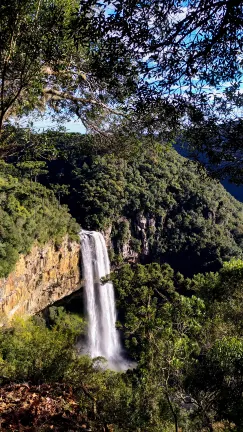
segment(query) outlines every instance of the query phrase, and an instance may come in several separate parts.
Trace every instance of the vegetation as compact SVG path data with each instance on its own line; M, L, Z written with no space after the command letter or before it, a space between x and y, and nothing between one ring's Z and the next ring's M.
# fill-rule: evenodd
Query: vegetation
M49 132L42 135L29 135L28 141L19 141L18 156L7 157L8 167L15 170L16 175L29 178L32 170L32 179L38 171L38 180L55 192L59 201L68 205L71 213L81 225L87 229L103 230L112 226L111 235L115 249L114 262L121 252L124 244L128 244L145 261L167 262L174 268L189 276L200 271L218 270L224 260L242 256L242 244L243 226L242 205L231 197L218 182L209 178L204 171L198 171L196 165L180 156L169 146L165 149L148 141L137 142L137 151L126 158L117 157L112 154L107 154L96 147L96 142L88 135L69 134ZM145 226L142 232L139 221L145 217ZM149 250L145 251L144 234L148 245ZM38 147L33 144L38 139Z
M225 431L240 432L242 428L242 324L239 316L242 297L243 261L232 261L216 274L197 275L192 279L184 279L182 275L174 273L168 265L151 264L147 265L123 266L111 275L117 292L120 315L120 323L128 352L137 363L137 367L124 373L105 370L98 361L79 354L74 345L78 337L85 329L83 320L77 316L67 314L60 308L51 308L49 326L39 317L28 321L16 320L10 329L1 329L0 340L1 419L3 430L15 430L7 422L11 419L16 426L27 431L30 423L40 427L43 421L43 430L65 430L68 421L77 430L83 424L94 431L107 430L134 432L174 431L199 432ZM209 299L207 289L214 293ZM217 289L222 285L222 293ZM20 381L19 386L12 382Z
M52 192L39 184L25 179L21 180L8 174L1 174L0 181L0 202L1 206L0 211L0 277L6 277L13 268L20 254L25 254L29 252L34 242L38 242L42 245L52 239L59 245L67 232L71 238L77 238L78 226L68 213L67 208L59 206L57 201ZM2 164L3 172L6 165Z
M8 1L2 0L0 8L0 132L4 132L10 118L23 116L37 109L42 112L48 108L49 112L58 113L59 118L76 115L80 118L86 126L92 128L95 114L107 115L113 110L106 105L108 92L101 80L96 76L92 72L84 46L76 43L74 36L74 19L79 13L80 8L78 0L30 1L14 0ZM1 144L4 145L4 138L1 137Z
M9 272L19 253L27 251L33 241L46 242L51 237L58 242L66 232L75 236L78 227L59 202L66 203L82 225L91 229L103 229L112 225L112 237L118 254L127 241L150 264L124 265L121 259L112 277L117 295L120 331L128 354L138 365L135 369L122 373L105 370L100 362L81 355L75 347L78 337L86 330L83 320L55 309L50 312L48 327L40 318L14 322L11 329L2 329L0 337L0 372L2 404L0 410L3 430L30 427L30 418L36 428L67 430L67 424L75 428L85 425L95 431L112 429L117 432L164 431L168 432L241 431L242 381L242 329L241 316L243 265L240 260L226 262L219 272L193 275L198 270L219 268L224 260L242 256L242 205L235 200L215 181L208 178L204 172L199 173L195 165L181 157L170 147L163 150L156 146L141 150L145 143L138 144L136 158L132 155L126 159L104 154L88 136L49 133L39 136L18 131L22 137L17 147L18 157L13 153L1 163L2 181L2 229L6 249L9 244L16 253L8 252L1 260L3 275ZM149 256L143 253L143 237L138 229L141 217L146 218L145 231L149 247ZM9 219L11 228L4 226ZM39 146L33 145L38 138ZM179 268L184 274L176 273Z
M116 271L112 277L118 293L119 309L124 312L122 323L126 344L129 350L138 361L138 367L135 374L138 386L143 395L142 413L145 417L144 430L166 430L166 419L169 419L169 431L178 430L188 431L217 430L217 422L221 423L222 430L242 431L242 423L241 413L242 393L241 365L242 361L242 325L239 314L241 309L243 261L233 261L225 265L220 272L215 274L197 275L191 280L185 279L179 274L175 274L169 266L154 264L144 266L138 265L133 268L127 265Z
M241 73L241 59L239 55L242 49L242 5L240 0L211 2L206 5L202 0L146 2L108 1L87 0L80 3L76 0L34 1L1 1L0 14L0 130L4 131L11 117L24 115L37 110L57 113L60 119L77 116L85 126L100 137L107 146L132 140L145 135L159 135L164 143L180 134L183 128L190 130L199 125L213 125L216 129L225 118L242 118L237 109L243 105L240 91Z
M183 95L182 85L185 86L188 97L205 95L206 91L203 85L208 84L211 88L235 79L237 84L240 79L240 62L236 53L242 49L242 36L240 29L242 22L242 3L238 0L232 3L225 1L205 3L199 0L160 2L155 1L130 4L130 1L105 1L101 4L96 1L87 0L85 12L77 18L78 31L76 38L88 37L84 24L89 25L89 30L93 32L93 37L88 40L91 54L97 62L97 67L106 62L107 66L104 73L116 67L119 58L121 71L125 70L123 63L125 55L134 61L133 67L137 66L142 74L138 88L143 96L141 100L146 101L146 91L153 90L153 100L170 92L174 95ZM100 40L96 50L91 45ZM96 14L91 13L96 6ZM117 31L112 33L112 28Z
M100 153L93 155L87 152L88 135L82 139L76 135L50 133L42 136L38 147L30 147L31 135L26 146L20 145L18 159L14 154L1 164L2 231L5 247L12 244L17 253L24 252L36 240L44 243L51 237L59 241L66 232L75 236L78 227L60 203L66 202L83 226L98 229L113 225L112 235L119 253L124 243L131 241L138 252L142 253L142 238L136 230L141 216L156 222L145 229L150 249L149 264L125 265L121 261L112 276L117 295L120 331L128 354L137 364L136 368L123 373L106 370L101 359L93 360L80 354L75 345L83 347L79 336L85 332L85 322L76 316L66 315L61 309L51 309L47 326L39 316L29 321L16 320L10 328L2 328L0 335L0 371L1 391L0 416L3 430L26 430L33 425L42 430L64 430L85 427L97 431L112 429L116 432L180 432L230 431L238 432L242 431L242 329L241 314L243 270L242 260L226 262L218 273L197 274L189 279L175 271L179 268L188 276L196 271L222 265L223 260L242 256L242 205L229 196L218 183L197 172L195 165L185 160L169 147L163 151L155 146L144 151L139 150L136 158L123 159ZM11 268L10 258L16 256L8 252L0 261L6 275ZM11 228L5 226L8 220ZM172 268L165 261L173 263ZM53 190L41 185L37 180Z
M242 305L243 271L243 207L194 164L180 157L170 146L176 140L185 145L219 177L228 177L239 184L242 180L241 142L242 138L242 36L243 8L241 0L140 1L98 0L1 0L0 7L0 276L5 278L14 267L20 253L28 253L34 242L43 243L53 239L58 245L65 234L76 239L79 227L63 204L67 204L71 214L87 229L112 230L114 272L111 276L116 290L121 335L129 356L137 366L123 373L107 370L104 359L91 359L82 354L82 341L86 328L83 319L56 308L50 310L47 323L39 316L28 320L16 319L9 328L0 328L0 422L2 431L63 431L86 430L112 432L243 432L243 344ZM39 135L26 128L16 128L17 120L36 111L57 115L60 121L77 116L95 137L49 132ZM125 249L129 263L129 250L141 263L123 264L122 255Z

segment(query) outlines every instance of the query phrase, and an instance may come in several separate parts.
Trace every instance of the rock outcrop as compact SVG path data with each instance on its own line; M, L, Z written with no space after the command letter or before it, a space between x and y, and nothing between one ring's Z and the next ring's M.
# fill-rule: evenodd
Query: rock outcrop
M35 245L27 256L21 256L17 263L14 271L5 279L0 279L0 311L3 317L10 319L15 315L32 315L77 290L81 288L82 283L81 279L80 260L81 256L79 243L72 241L65 237L61 245L57 248L52 241L43 246Z
M145 256L149 255L149 249L148 234L149 230L153 229L154 233L156 230L156 222L154 218L152 217L146 216L140 213L137 217L137 219L135 223L134 222L135 227L134 228L137 235L141 240L142 245L141 252L143 256Z
M112 249L115 253L120 255L125 262L131 263L144 262L150 254L150 242L151 238L156 236L157 227L161 224L160 218L153 215L140 213L133 219L129 219L123 216L114 222L114 230L112 226L110 226L105 233L106 244L108 249Z

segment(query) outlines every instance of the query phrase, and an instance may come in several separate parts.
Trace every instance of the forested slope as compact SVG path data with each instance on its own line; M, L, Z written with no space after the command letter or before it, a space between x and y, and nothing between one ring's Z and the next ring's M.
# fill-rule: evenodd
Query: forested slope
M86 229L104 230L112 226L111 236L116 255L121 254L124 244L129 243L129 247L140 255L142 262L154 261L167 262L174 268L188 275L200 271L217 270L225 259L242 256L243 238L243 206L237 201L216 181L209 178L204 171L198 171L196 165L181 156L173 149L144 143L137 148L137 152L134 157L119 158L111 154L103 154L99 148L94 148L89 137L76 134L60 134L52 132L39 137L38 150L24 151L22 158L18 158L18 162L13 158L7 160L14 165L16 175L29 177L28 164L42 164L38 180L54 190L60 201L67 204L73 216ZM142 217L146 220L144 230L138 225ZM145 241L148 251L144 251Z
M77 236L78 226L65 207L59 205L52 191L49 190L38 183L32 182L26 179L21 179L4 174L0 172L0 277L5 277L13 268L21 253L25 254L29 252L33 243L36 242L43 244L47 242L51 239L55 240L57 244L61 242L62 238L67 232L73 238Z

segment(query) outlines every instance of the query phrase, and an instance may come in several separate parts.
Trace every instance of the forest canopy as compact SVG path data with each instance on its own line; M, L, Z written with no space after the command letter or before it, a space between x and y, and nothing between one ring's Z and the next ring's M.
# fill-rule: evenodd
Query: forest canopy
M66 314L63 308L51 307L48 327L41 315L26 321L18 319L14 321L11 329L1 329L0 336L0 412L3 432L20 428L27 431L30 426L46 430L66 431L68 427L91 429L95 432L112 428L117 432L138 432L142 430L149 432L177 432L181 429L188 432L220 432L225 431L242 432L242 393L243 389L242 374L242 322L240 318L242 298L243 261L233 261L217 273L197 276L190 280L174 273L170 266L155 264L130 266L126 265L117 270L112 277L117 292L120 315L120 326L123 330L124 341L133 359L137 360L137 367L124 373L107 370L100 366L101 359L92 359L77 352L73 344L86 327L82 318L72 314Z
M77 234L79 230L78 225L68 212L68 209L59 205L53 193L38 183L25 179L21 180L8 174L3 175L4 167L4 163L1 164L0 188L0 273L0 277L6 277L14 268L20 254L27 254L35 242L42 244L46 243L51 240L55 241L57 245L60 244L65 234L69 234L70 238L77 239Z
M159 143L151 145L146 140L138 141L136 151L125 159L99 148L92 136L75 134L50 132L42 134L26 134L20 139L13 155L6 158L5 170L14 170L14 175L20 178L35 179L53 191L61 204L67 204L71 213L83 228L101 231L112 229L111 234L115 254L112 258L115 262L123 252L123 248L127 246L143 260L167 262L174 268L186 274L219 269L224 261L234 257L241 258L243 245L243 228L242 205L227 193L219 183L207 176L206 171L199 171L194 163L178 155L176 151L169 147L161 147ZM140 227L140 219L145 219L144 232ZM16 136L21 137L18 130Z
M104 278L113 282L118 306L118 327L130 368L124 373L109 370L103 357L92 359L84 354L87 325L81 306L77 317L56 305L30 319L16 319L0 328L0 422L2 431L29 430L57 431L76 430L116 432L243 432L243 327L242 323L243 253L243 206L228 194L222 186L194 163L181 157L171 146L176 143L187 148L189 155L206 164L211 173L241 183L243 178L242 157L242 91L243 5L241 0L101 0L0 0L0 278L6 277L14 268L20 254L28 254L33 244L53 242L58 246L65 235L76 241L79 228L102 231L113 244L109 254L114 272ZM86 135L53 132L37 133L32 128L36 113L63 120L78 118L88 131ZM17 127L22 118L29 120L28 127ZM75 294L76 311L80 305Z
M127 1L102 1L88 0L79 2L75 0L35 1L24 1L13 0L0 2L0 100L0 130L14 116L21 116L37 109L57 113L60 119L77 116L88 129L110 144L120 140L121 144L128 139L132 140L145 135L156 136L164 143L179 137L190 143L193 149L203 151L202 138L208 138L205 144L212 147L214 161L232 158L239 147L237 139L241 122L242 95L241 90L242 72L242 25L243 17L242 2L222 0L217 2L206 2L202 0L133 2ZM230 120L232 129L227 142L228 154L222 146L224 131ZM210 151L206 151L208 159L212 156ZM199 142L199 148L195 139L197 135Z

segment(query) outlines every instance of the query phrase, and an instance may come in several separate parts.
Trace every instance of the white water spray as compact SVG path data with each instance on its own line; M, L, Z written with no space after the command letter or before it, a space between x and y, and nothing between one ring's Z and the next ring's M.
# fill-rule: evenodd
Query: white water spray
M119 368L122 368L122 357L121 353L122 349L118 332L115 327L116 319L116 314L114 292L113 286L111 282L102 284L100 279L110 274L110 264L105 241L101 233L93 231L86 231L82 230L81 235L81 245L83 269L85 299L88 322L87 349L92 358L100 356L105 357L109 364L119 365Z

